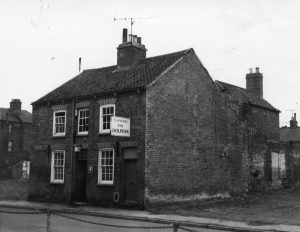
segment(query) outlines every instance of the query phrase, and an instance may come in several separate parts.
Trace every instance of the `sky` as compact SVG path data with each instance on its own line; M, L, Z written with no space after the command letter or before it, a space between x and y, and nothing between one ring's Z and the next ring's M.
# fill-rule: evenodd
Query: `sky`
M130 22L126 20L114 20L114 18L134 17L133 33L142 37L142 42L147 48L147 57L165 54L189 48L193 48L213 79L230 83L242 87L246 85L245 77L250 68L259 67L264 77L264 98L281 111L280 117L281 125L287 125L293 113L298 113L300 119L300 91L298 91L300 84L297 74L300 70L300 1L296 0L186 0L182 1L170 0L153 0L149 1L139 0L19 0L0 0L0 27L2 31L0 38L0 107L8 108L10 100L18 97L22 102L22 108L31 112L31 103L72 78L78 74L78 58L82 57L82 69L98 68L116 64L117 56L116 48L122 41L122 28L130 28Z

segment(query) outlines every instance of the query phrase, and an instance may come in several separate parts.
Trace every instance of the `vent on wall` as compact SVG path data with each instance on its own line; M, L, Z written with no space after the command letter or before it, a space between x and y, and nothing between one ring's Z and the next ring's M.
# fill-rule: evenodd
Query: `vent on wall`
M120 196L119 192L114 192L113 195L113 202L119 202L120 198Z

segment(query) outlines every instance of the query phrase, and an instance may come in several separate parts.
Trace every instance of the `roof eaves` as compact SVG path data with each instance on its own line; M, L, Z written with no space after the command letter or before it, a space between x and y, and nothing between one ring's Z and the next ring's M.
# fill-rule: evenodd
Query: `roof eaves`
M67 102L72 100L74 99L78 100L83 99L90 99L90 98L107 96L116 94L132 92L134 91L146 89L145 88L144 86L139 86L137 87L131 88L119 90L100 93L95 94L91 95L87 95L74 97L63 98L46 101L41 101L33 103L31 104L36 105L53 104L53 103L55 104L63 102Z
M248 100L249 104L250 104L256 107L264 109L278 113L282 112L281 111L275 108L267 107L262 106L251 102L251 101Z

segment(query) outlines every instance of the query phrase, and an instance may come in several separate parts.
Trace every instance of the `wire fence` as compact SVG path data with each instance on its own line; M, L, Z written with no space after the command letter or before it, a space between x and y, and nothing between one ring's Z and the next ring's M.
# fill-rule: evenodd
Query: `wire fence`
M182 222L178 222L156 219L127 217L125 216L99 215L96 214L90 215L80 212L63 212L58 210L38 209L23 210L17 209L14 210L10 208L9 211L7 208L0 206L0 213L6 214L25 215L46 215L46 232L54 232L52 231L60 232L60 231L52 228L59 223L54 222L54 217L74 221L91 225L104 228L110 228L114 230L108 230L113 232L116 228L118 232L133 231L158 231L189 232L196 232L207 231L222 231L245 232L259 232L263 231L268 232L284 232L277 230L267 230L255 229L232 227L223 226L211 224L197 224ZM119 223L108 223L104 222L107 218L119 220ZM130 225L133 221L136 224L140 224L141 220L144 223L152 224L150 225ZM83 219L88 216L92 217L94 220ZM106 229L101 230L97 228L97 229L92 231L109 231ZM99 218L103 218L100 221Z

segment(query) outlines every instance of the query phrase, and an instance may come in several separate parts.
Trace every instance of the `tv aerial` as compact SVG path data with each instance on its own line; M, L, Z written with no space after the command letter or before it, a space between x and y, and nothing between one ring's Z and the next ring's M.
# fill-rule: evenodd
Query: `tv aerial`
M124 17L122 18L115 18L112 20L117 21L130 21L130 32L132 36L132 31L133 25L137 19L147 19L152 17Z

